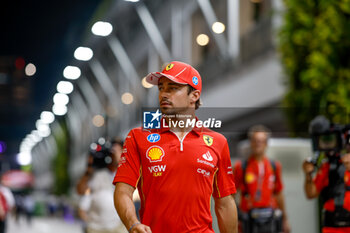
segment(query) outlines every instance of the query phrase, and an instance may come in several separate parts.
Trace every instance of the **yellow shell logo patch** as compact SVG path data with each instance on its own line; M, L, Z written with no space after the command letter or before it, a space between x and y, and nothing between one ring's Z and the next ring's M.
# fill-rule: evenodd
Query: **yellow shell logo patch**
M168 71L173 68L174 64L171 63L166 66L166 71Z
M165 154L163 149L161 147L157 146L153 146L148 149L146 153L146 157L151 161L149 162L157 162L162 161L162 157L163 158Z
M248 185L249 184L255 181L255 175L252 173L247 173L245 176L245 181Z
M203 139L205 143L207 146L211 146L213 143L213 137L207 135L203 135Z

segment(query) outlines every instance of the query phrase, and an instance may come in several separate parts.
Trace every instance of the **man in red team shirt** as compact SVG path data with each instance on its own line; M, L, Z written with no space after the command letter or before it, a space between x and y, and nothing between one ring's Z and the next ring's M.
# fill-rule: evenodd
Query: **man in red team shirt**
M323 210L324 214L322 232L325 233L350 233L350 146L347 144L347 153L341 156L341 162L344 170L340 177L344 179L342 186L339 190L328 190L329 194L323 197L325 202L323 206ZM307 160L303 164L303 170L305 174L305 179L304 188L307 198L312 199L318 197L324 191L325 191L330 184L329 174L330 172L330 162L324 162L319 169L315 177L311 177L315 167L314 164ZM344 192L341 200L335 196L338 196L337 192L342 193L342 188ZM338 180L334 182L342 182ZM333 185L332 189L336 188ZM337 222L341 224L339 226Z
M129 231L135 233L180 233L184 232L205 233L213 233L212 224L212 217L210 211L210 200L213 195L215 202L215 209L221 233L237 233L237 209L232 195L236 192L233 178L228 145L223 135L202 127L180 127L181 124L174 123L193 119L196 120L195 111L199 106L199 100L201 92L202 82L200 75L193 67L184 63L175 61L168 64L162 72L150 73L146 79L150 84L158 85L159 93L159 102L162 113L168 116L173 116L170 122L168 117L163 116L169 127L162 127L158 129L146 130L141 128L136 128L130 131L125 141L120 166L117 171L114 181L115 187L115 206L123 222ZM131 197L137 187L141 198L140 223L137 218Z
M238 191L239 189L241 194L240 207L240 211L242 212L242 216L246 216L245 222L241 219L244 226L244 233L256 232L274 232L275 223L273 222L274 210L278 208L282 211L283 225L282 223L283 232L287 233L290 232L290 228L284 204L284 197L282 191L283 187L281 173L281 164L277 161L273 161L268 159L265 154L270 133L269 129L262 125L257 125L250 128L248 134L250 142L251 153L247 160L237 162L234 167L234 180ZM265 224L261 224L258 231L257 231L252 228L256 226L257 222L265 222ZM260 212L264 218L268 215L272 215L268 217L270 221L259 219Z

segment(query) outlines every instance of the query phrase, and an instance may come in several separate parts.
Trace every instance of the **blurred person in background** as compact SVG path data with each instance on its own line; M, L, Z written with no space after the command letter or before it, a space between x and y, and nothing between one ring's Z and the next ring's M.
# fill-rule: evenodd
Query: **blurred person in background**
M25 211L26 219L28 224L31 224L33 213L34 215L35 207L35 202L31 194L28 194L24 196L23 201L23 206Z
M15 200L13 195L10 189L5 186L1 184L0 185L0 233L4 233L6 230L6 219L8 215L15 206Z
M324 203L323 210L322 233L350 233L350 145L346 145L346 154L341 155L339 162L341 163L332 175L330 174L331 164L329 161L323 163L318 170L314 178L312 174L315 170L316 166L310 159L305 160L303 164L303 170L305 175L304 190L307 198L312 199L321 196Z
M113 140L111 143L100 137L99 142L91 144L91 149L88 161L88 165L86 171L77 184L77 193L82 195L79 205L79 215L86 224L86 233L122 233L127 232L114 208L113 201L113 192L114 188L112 184L113 178L117 169L122 151L123 142L118 139Z
M284 196L282 192L283 187L281 173L281 163L268 159L265 153L267 147L270 134L270 130L266 127L262 125L255 125L250 128L248 132L248 137L250 141L250 154L248 158L237 162L234 166L234 180L237 188L240 192L240 203L239 208L240 228L241 232L248 233L280 233L278 232L290 233L290 228L284 202Z
M214 197L216 214L220 232L225 233L237 233L237 209L232 195L236 192L233 180L229 150L226 138L220 134L203 127L193 126L185 127L170 125L170 116L174 116L171 122L180 122L184 123L189 120L199 121L195 115L195 111L199 106L202 82L200 75L191 65L176 61L170 63L160 72L150 73L145 79L150 83L158 86L160 108L162 113L168 115L163 118L169 127L147 130L140 127L131 130L126 139L120 164L114 180L115 188L115 206L123 222L130 233L177 233L192 232L213 233L212 220L210 209L210 198ZM132 200L132 195L137 187L140 194L141 202L140 220L138 220ZM158 110L152 114L154 119L160 119L161 115Z

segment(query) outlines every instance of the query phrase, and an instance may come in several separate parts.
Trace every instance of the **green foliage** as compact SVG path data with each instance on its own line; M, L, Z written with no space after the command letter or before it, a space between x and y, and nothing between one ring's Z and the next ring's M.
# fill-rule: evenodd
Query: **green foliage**
M280 40L279 49L281 53L285 72L288 78L287 82L288 90L284 100L284 104L287 108L288 119L292 130L307 129L309 121L318 114L322 114L328 117L331 121L339 123L349 123L350 103L350 0L284 0L286 8L286 13L284 17L284 24L280 32L279 38Z
M68 153L68 134L67 127L65 123L65 121L60 121L58 122L59 126L56 129L54 135L57 147L57 153L54 159L53 158L53 163L52 167L54 171L55 183L53 192L57 195L67 194L68 192L70 182L69 178L68 169L68 164L69 160Z

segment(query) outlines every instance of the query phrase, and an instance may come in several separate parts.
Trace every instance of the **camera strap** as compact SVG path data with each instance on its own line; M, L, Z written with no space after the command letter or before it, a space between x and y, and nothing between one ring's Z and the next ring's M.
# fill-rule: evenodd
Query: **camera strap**
M332 161L330 164L330 167L328 177L329 182L328 186L321 191L321 195L324 202L328 201L330 199L334 199L334 202L335 206L342 207L344 203L345 192L347 188L345 185L344 179L345 171L346 170L343 164Z

